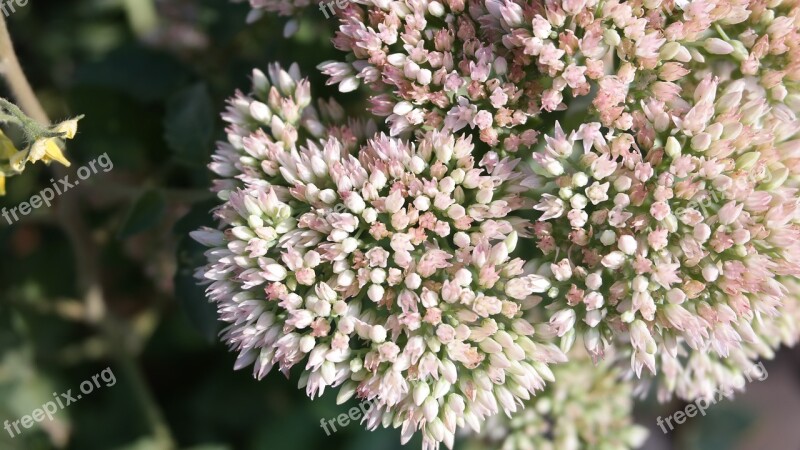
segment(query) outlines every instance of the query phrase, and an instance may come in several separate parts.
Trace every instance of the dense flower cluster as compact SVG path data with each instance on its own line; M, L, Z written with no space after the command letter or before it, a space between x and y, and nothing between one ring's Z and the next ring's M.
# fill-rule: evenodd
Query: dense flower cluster
M228 102L228 107L222 116L227 124L227 142L220 142L209 169L223 178L215 182L213 189L223 201L228 199L231 191L239 187L271 186L270 179L275 177L280 165L276 158L285 151L298 151L298 144L310 139L335 138L345 152L353 151L377 130L373 120L348 119L340 105L334 100L319 100L316 107L312 105L309 81L301 78L297 65L292 65L287 72L277 65L271 65L267 74L258 69L252 72L252 92L248 94L238 92Z
M295 105L304 106L304 82L288 77L283 88L270 87L271 98L283 93L282 109L261 108L252 98L238 94L226 116L231 123L229 143L221 144L213 169L225 179L216 184L226 203L215 213L225 227L220 231L208 229L193 233L196 239L212 247L202 276L213 281L208 291L227 326L223 338L238 352L237 368L252 364L259 379L277 365L283 373L305 360L303 383L310 398L322 393L329 386L341 386L339 400L353 396L376 402L367 422L372 428L383 422L402 426L405 440L421 429L426 448L452 443L458 425L479 428L482 420L501 411L511 413L553 377L548 365L567 359L555 345L539 341L523 314L538 303L549 284L543 277L524 273L522 259L510 257L527 222L509 214L533 205L521 196L531 177L516 169L520 162L489 151L479 158L470 139L442 132L429 132L415 144L377 134L355 153L329 131L323 139L311 137L297 147L296 129L290 132L287 123L301 123L310 133L319 127L297 115ZM273 84L290 74L274 68ZM256 121L271 124L270 130L247 127ZM267 80L257 74L256 88Z
M370 121L349 121L334 101L310 107L309 85L293 70L254 74L254 94L234 97L224 118L230 123L228 142L220 145L211 168L222 177L213 188L225 203L216 213L222 229L197 232L196 238L212 247L203 276L212 282L208 293L229 325L224 337L240 354L237 366L253 364L259 377L276 364L284 371L306 359L303 382L310 396L339 385L342 400L354 394L378 402L367 424L402 426L404 439L421 429L427 449L452 443L457 426L479 427L480 421L502 411L511 416L554 376L547 365L558 363L579 339L597 369L556 368L555 397L574 395L582 377L598 381L597 397L578 398L587 409L609 398L609 417L586 417L587 433L569 428L579 421L569 409L549 405L547 395L509 423L523 432L506 439L507 448L525 448L536 433L554 432L560 449L609 442L608 449L636 445L636 440L604 435L627 427L629 385L612 389L618 358L631 359L627 376L638 378L639 394L656 382L662 400L675 394L689 400L711 396L718 387L739 388L753 362L800 338L800 205L798 198L800 170L800 5L796 0L540 0L360 0L337 5L338 30L332 44L347 55L344 60L323 62L318 68L344 93L366 86L373 115L385 118L388 136ZM310 2L290 0L250 0L255 10L296 16ZM541 416L552 416L553 430Z
M631 342L633 368L639 375L644 366L656 373L655 355L661 347L665 366L680 367L679 350L684 345L725 358L734 350L763 338L751 329L790 300L780 278L798 276L796 192L792 182L797 170L798 55L797 6L795 2L772 3L713 1L669 2L602 2L578 0L523 3L510 1L460 2L363 2L375 8L366 14L357 7L345 10L334 45L351 54L351 62L328 62L319 67L346 92L363 80L376 91L373 113L385 115L393 133L431 126L451 131L477 127L481 141L510 153L529 147L543 180L529 193L537 202L536 242L554 284L549 296L565 307L550 320L560 335L572 340L576 323L592 356L600 357L612 339L621 336ZM588 113L571 131L543 124L547 113L562 110L575 115L591 101Z
M789 171L777 156L772 139L783 131L779 128L794 126L768 114L765 99L744 82L728 82L722 87L709 75L698 83L692 99L665 104L662 110L670 124L657 139L666 144L644 152L631 134L590 136L601 124L587 123L567 136L557 125L555 134L533 158L544 180L532 194L542 200L534 208L540 212L535 232L537 246L551 263L546 267L556 287L549 294L563 307L550 321L562 337L580 323L587 351L599 358L613 335L623 331L629 336L634 370L639 374L644 366L656 374L656 355L660 353L664 365L675 366L681 344L725 358L744 342L755 343L761 339L752 326L777 315L782 304L795 301L780 280L800 275L800 251L797 190L786 185Z
M525 410L510 418L499 416L493 417L479 436L493 448L500 450L627 450L641 447L648 433L643 427L633 424L631 418L633 407L633 388L630 382L624 380L622 370L604 361L596 366L588 358L572 354L572 359L566 364L556 366L553 371L557 382L548 385L544 392L530 401Z
M700 1L684 2L659 1L631 2L584 0L534 2L492 1L365 1L341 11L341 25L333 45L351 54L348 62L327 62L319 66L342 91L352 90L362 81L377 91L372 100L374 114L387 116L393 132L426 126L457 130L467 127L478 130L482 141L510 152L530 146L548 123L546 113L568 108L584 109L590 100L603 127L635 131L644 146L652 141L651 123L660 104L679 94L686 75L719 67L719 72L737 71L743 76L755 76L774 101L797 106L797 39L795 2L780 2L771 9L759 2Z

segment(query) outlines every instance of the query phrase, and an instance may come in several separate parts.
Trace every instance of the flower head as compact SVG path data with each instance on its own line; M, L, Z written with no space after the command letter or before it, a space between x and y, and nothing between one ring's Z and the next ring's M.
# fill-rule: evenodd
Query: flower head
M192 235L211 248L201 277L209 281L208 295L218 306L221 320L229 323L222 337L238 353L237 369L253 364L255 377L263 378L274 366L285 373L304 360L302 384L311 398L322 394L328 387L338 387L340 402L356 395L377 405L366 419L368 427L375 428L389 417L402 427L404 441L420 430L427 448L436 448L441 441L451 447L457 426L479 428L482 420L501 411L510 414L552 378L548 365L566 360L559 348L539 338L524 315L538 303L550 284L542 276L525 273L522 260L511 256L527 222L511 215L533 205L521 195L531 178L518 168L520 162L489 151L479 154L469 137L438 131L427 133L414 143L378 134L357 149L338 137L352 134L333 129L314 136L313 116L295 111L297 96L286 89L280 117L271 109L271 129L257 128L245 135L249 120L235 116L238 108L227 112L232 125L229 142L221 145L211 169L228 179L216 185L225 203L215 212L222 230L202 229ZM303 125L310 135L301 146L289 126L275 126L276 121ZM244 103L240 94L232 104Z
M546 212L537 219L555 226L538 228L535 238L539 243L563 244L563 251L544 249L545 259L562 258L565 251L572 255L568 278L553 270L552 283L562 292L576 292L565 300L553 290L553 299L578 310L580 321L557 325L559 336L574 324L581 332L606 336L628 334L633 368L638 375L644 367L656 374L657 353L677 361L684 345L694 350L724 358L754 339L753 324L773 318L790 297L784 281L800 274L800 244L792 238L800 229L796 190L785 183L787 169L774 149L784 144L772 140L784 122L764 109L764 115L747 116L747 111L765 102L745 83L733 82L722 83L708 76L697 83L693 102L680 102L664 109L675 126L656 136L656 145L646 150L627 134L608 133L605 143L592 142L587 153L582 147L563 157L564 175L554 176L542 165L539 171L552 181L538 191L541 200L534 209ZM711 103L732 93L752 100L741 103ZM587 350L598 357L606 349L594 338ZM556 200L566 206L556 212L550 206ZM575 221L579 212L585 212L587 220Z

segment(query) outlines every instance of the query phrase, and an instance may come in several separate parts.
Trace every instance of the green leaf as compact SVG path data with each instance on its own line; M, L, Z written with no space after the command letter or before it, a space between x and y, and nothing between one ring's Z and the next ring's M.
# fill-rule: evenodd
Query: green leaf
M165 139L170 148L179 160L195 165L202 165L206 164L212 145L215 117L214 106L205 84L199 83L182 90L171 96L167 103L164 121Z
M176 223L174 231L179 237L177 256L178 267L174 279L175 293L188 317L199 333L210 343L215 341L219 327L216 306L209 301L205 294L205 286L199 285L194 273L197 268L206 264L204 253L208 248L188 237L188 233L203 226L213 226L210 210L216 206L216 202L212 199L193 206L189 213Z
M166 210L166 199L164 195L160 190L152 189L143 193L131 207L123 224L118 233L118 238L124 239L150 229L160 221Z
M76 71L74 82L75 86L93 86L107 88L122 92L142 102L151 102L165 98L185 83L189 76L189 71L171 55L137 46L129 46L116 49L98 61L80 66Z

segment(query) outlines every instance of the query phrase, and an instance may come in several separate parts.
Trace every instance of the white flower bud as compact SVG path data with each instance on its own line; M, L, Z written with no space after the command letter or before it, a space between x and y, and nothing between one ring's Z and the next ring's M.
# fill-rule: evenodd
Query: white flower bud
M614 251L605 256L601 261L601 264L605 267L614 270L619 268L622 266L626 259L625 255L621 252L617 251Z
M386 197L384 205L386 211L391 214L398 212L402 208L404 204L404 200L401 192L399 189L395 189L390 195Z
M504 245L506 246L507 252L510 252L509 253L514 251L517 245L518 241L518 234L516 231L512 231L507 237L504 241Z
M685 301L687 297L685 293L681 289L677 288L672 288L667 292L666 297L669 302L673 304L680 304Z
M587 312L584 318L584 322L593 329L601 322L603 315L602 310L598 309L587 311ZM597 330L589 330L590 332Z
M636 240L633 236L629 235L624 235L619 238L618 245L619 249L624 253L628 255L633 255L637 248L637 244Z
M560 162L553 160L547 164L544 168L547 173L551 175L556 177L561 176L564 172L563 166Z
M572 186L575 187L582 187L587 185L589 181L588 175L583 172L578 172L572 175Z
M410 102L406 101L401 101L396 104L393 109L393 113L401 116L405 115L413 110L414 106Z
M414 402L417 406L421 406L430 395L430 389L429 385L425 382L420 382L414 387L413 392L413 398Z
M588 202L587 198L581 194L574 194L570 199L570 204L572 208L582 210L587 206Z
M383 284L387 277L386 271L381 268L375 268L370 271L370 281L375 284Z
M263 123L270 123L272 117L272 113L269 107L265 103L258 101L253 101L249 107L249 112L252 117L257 121Z
M428 4L428 12L432 15L436 17L442 17L446 11L444 7L439 1L433 1Z
M646 277L639 275L634 278L631 284L631 288L636 292L645 292L649 286L649 282Z
M588 275L585 281L587 288L594 290L599 290L602 285L602 278L600 274L596 272Z
M612 230L606 230L601 233L600 238L601 243L606 246L609 246L615 243L617 239L615 232Z
M366 223L370 224L374 223L377 219L378 214L376 209L370 207L365 209L362 214L362 217Z
M369 337L373 342L377 343L381 343L385 341L387 336L387 331L383 326L379 325L375 325L371 327L369 333Z
M315 338L309 335L304 335L300 340L299 344L299 348L303 353L307 353L311 351L315 346Z
M376 284L372 284L368 289L367 295L373 302L377 303L381 301L384 295L384 288L381 286Z
M345 253L349 254L354 252L358 247L358 242L355 238L349 237L342 241L342 251Z
M604 33L604 42L608 45L612 47L618 46L621 41L621 38L619 34L616 30L609 28Z
M707 38L704 43L704 47L709 53L717 55L726 55L731 53L734 51L734 47L729 43L721 39L717 38Z
M345 201L345 204L349 210L356 214L359 214L364 211L366 205L364 201L360 195L356 192L351 192Z
M706 150L710 147L712 140L711 135L707 133L700 133L692 137L691 142L691 147L695 150L701 152Z
M624 175L617 178L614 182L614 188L619 192L624 192L628 190L632 185L632 179Z
M665 147L665 153L673 159L677 158L677 157L681 156L682 151L681 150L681 146L677 139L673 136L670 136L667 140Z
M702 274L704 279L708 282L712 282L716 281L719 275L719 271L715 265L710 264L702 269Z

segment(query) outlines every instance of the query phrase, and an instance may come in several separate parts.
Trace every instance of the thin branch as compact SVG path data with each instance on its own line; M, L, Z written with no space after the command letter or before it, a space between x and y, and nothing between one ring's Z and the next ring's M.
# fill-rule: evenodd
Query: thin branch
M6 24L5 17L0 17L0 63L2 63L2 72L10 87L19 106L32 118L42 124L49 124L48 116L38 100L22 69L15 52L13 46Z

